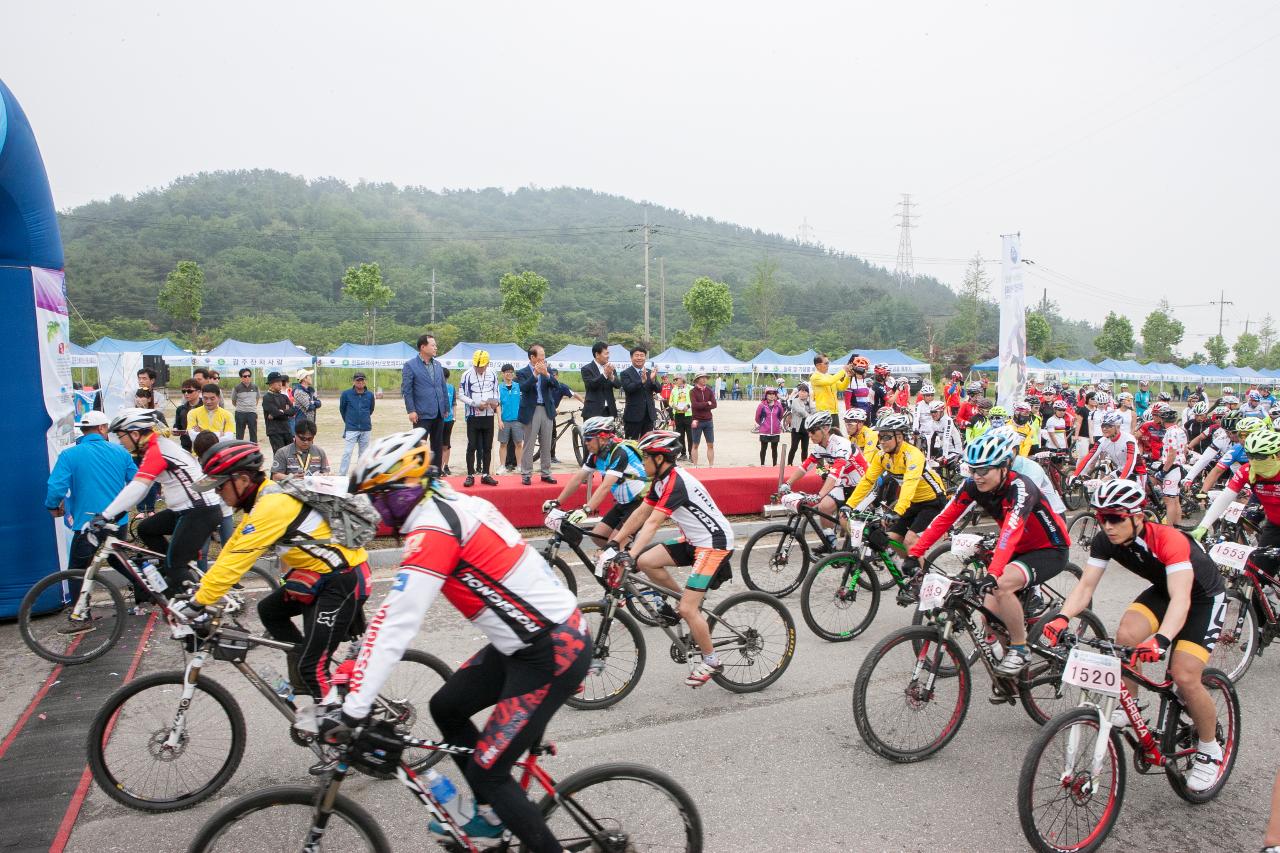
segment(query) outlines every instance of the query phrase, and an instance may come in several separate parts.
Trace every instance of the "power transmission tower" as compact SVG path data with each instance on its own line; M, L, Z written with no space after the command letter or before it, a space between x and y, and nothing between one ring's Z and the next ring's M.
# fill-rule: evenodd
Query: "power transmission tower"
M901 288L914 281L914 270L910 230L916 226L912 220L919 217L912 214L912 203L910 194L904 193L899 203L900 211L897 215L899 220L900 236L897 258L895 266L895 275Z
M803 245L812 245L814 241L813 238L813 230L807 221L807 217L805 217L798 229L797 240Z
M1221 338L1224 324L1223 311L1225 305L1234 305L1234 302L1225 300L1225 292L1220 290L1220 299L1217 301L1211 301L1209 305L1218 305L1219 309L1219 316L1218 337Z

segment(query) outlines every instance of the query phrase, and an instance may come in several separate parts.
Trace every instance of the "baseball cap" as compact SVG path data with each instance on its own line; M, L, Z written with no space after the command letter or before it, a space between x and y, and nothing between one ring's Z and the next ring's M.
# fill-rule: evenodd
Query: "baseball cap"
M105 413L96 410L92 410L84 413L77 425L82 429L100 426L104 426L109 424L109 420Z
M283 374L277 371L272 371L267 377L267 383L270 384L277 381L287 381L287 377Z
M353 381L358 380L366 380L367 378L364 372L358 372L353 375Z

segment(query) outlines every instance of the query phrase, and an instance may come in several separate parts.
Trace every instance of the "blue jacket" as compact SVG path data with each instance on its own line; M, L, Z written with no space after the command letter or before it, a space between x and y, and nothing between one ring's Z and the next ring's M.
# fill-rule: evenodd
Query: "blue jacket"
M100 513L133 478L138 471L133 457L119 445L113 444L100 434L91 433L80 438L76 445L61 452L49 477L45 508L55 509L66 500L64 523L73 530L81 530L95 514ZM123 514L119 520L127 520L127 514Z
M554 421L556 401L552 393L553 387L558 383L550 377L534 373L531 366L526 366L515 373L515 382L521 389L521 400L518 420L526 426L532 422L539 395L541 395L542 405L548 416Z
M372 431L371 417L375 407L375 400L374 393L367 388L363 394L357 393L353 387L343 391L340 396L339 410L344 423L344 429L350 431Z
M446 384L446 388L448 397L448 406L443 416L443 420L446 424L454 421L454 412L456 389L452 384Z
M498 390L500 405L500 414L502 422L516 422L519 418L521 403L521 391L519 385L514 382L508 387L504 381L499 381Z
M428 365L420 358L416 356L406 361L402 369L402 382L401 391L407 412L416 412L420 418L434 418L443 416L448 406L447 394L443 372L443 368L436 358Z

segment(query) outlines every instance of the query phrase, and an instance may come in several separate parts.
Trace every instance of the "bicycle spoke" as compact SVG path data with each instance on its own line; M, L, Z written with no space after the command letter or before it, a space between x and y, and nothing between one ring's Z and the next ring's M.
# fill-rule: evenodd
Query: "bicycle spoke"
M615 840L625 839L625 845L607 848L637 853L673 853L690 849L683 805L669 791L647 779L621 774L613 778L603 778L584 788L571 793L572 807L556 807L547 817L548 828L566 850L597 850L582 823L588 824L593 831L602 830Z

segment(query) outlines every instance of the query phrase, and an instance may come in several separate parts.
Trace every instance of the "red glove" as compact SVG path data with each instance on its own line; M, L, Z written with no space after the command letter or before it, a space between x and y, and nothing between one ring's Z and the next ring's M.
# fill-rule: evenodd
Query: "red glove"
M1066 616L1059 615L1043 627L1042 636L1045 643L1048 647L1053 647L1057 646L1061 639L1069 624L1069 620Z
M1135 664L1141 662L1157 662L1165 655L1171 644L1170 640L1163 635L1157 633L1136 647L1130 663Z

